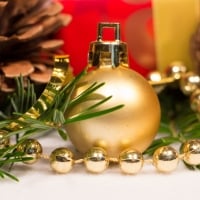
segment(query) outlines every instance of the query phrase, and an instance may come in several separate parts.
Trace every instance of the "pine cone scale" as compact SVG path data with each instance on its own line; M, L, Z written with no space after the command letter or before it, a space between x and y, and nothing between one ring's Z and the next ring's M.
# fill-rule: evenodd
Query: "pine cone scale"
M35 12L32 13L27 16L21 20L14 24L14 29L20 29L18 28L25 26L23 25L29 26L27 25L32 25L39 22L41 19L45 17L52 16L59 14L62 10L63 7L59 4L54 2L52 2L47 8L45 7L35 11Z
M20 75L25 76L27 76L33 72L34 72L34 68L32 64L28 61L21 61L17 62L13 62L6 65L2 67L1 68L2 71L5 75L5 77L10 78L19 77Z
M64 41L60 40L55 40L57 39L53 40L48 40L40 43L39 45L42 49L47 50L54 50L61 47L64 43Z
M14 86L12 81L14 77L22 75L24 80L29 79L35 83L47 83L51 76L52 69L54 65L53 58L54 55L59 53L60 49L64 42L63 40L58 40L53 38L53 34L60 28L69 24L71 20L71 16L67 14L62 14L61 12L63 8L62 4L57 1L53 0L0 0L0 76L0 91L8 92L13 91Z
M32 26L28 28L24 31L25 30L21 30L24 32L22 34L18 33L20 34L16 36L20 41L27 40L31 39L31 40L37 37L41 36L44 30L44 27L41 25L36 25Z

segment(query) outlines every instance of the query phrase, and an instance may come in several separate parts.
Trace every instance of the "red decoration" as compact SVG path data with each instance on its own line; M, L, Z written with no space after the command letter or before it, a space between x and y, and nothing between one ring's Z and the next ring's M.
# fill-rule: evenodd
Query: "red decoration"
M89 46L90 42L96 40L97 26L99 22L119 22L121 25L121 40L127 42L129 50L129 61L131 68L132 68L145 76L151 70L155 69L155 52L153 38L152 18L151 1L149 0L103 0L99 1L93 0L59 0L64 6L63 12L68 13L72 15L72 22L66 27L60 30L57 37L63 38L65 42L63 49L66 53L70 54L71 60L71 64L74 69L74 74L77 74L86 66ZM104 35L105 36L104 40L112 40L113 33L106 31Z

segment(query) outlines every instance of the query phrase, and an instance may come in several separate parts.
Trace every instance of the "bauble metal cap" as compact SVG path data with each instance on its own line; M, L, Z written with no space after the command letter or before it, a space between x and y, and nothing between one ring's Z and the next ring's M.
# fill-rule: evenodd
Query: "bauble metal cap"
M116 67L123 63L126 64L128 63L127 48L127 47L126 43L122 42L120 39L120 24L118 23L109 23L105 22L103 23L99 23L98 28L98 34L97 41L95 41L90 44L89 55L89 60L88 62L89 66L97 66L97 67L101 64L102 60L108 60L111 62L112 66L112 67ZM103 28L115 28L115 40L111 41L104 41L102 38L102 32Z

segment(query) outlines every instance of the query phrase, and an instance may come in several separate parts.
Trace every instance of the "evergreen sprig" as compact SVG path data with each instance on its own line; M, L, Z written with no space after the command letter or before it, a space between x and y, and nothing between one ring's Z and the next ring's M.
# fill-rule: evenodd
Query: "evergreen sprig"
M4 120L0 121L0 129L8 132L5 137L11 137L16 136L16 144L0 150L0 178L10 177L15 180L19 180L9 172L10 166L17 162L21 162L31 158L27 158L16 152L16 146L18 145L26 139L42 132L47 131L54 129L58 132L62 139L67 140L67 135L66 130L63 128L65 124L79 121L103 115L114 111L119 109L123 107L123 105L117 105L107 109L101 110L96 109L111 98L98 95L94 98L99 101L98 102L82 111L82 112L72 116L66 117L65 113L70 111L74 106L87 100L95 97L95 91L104 85L104 83L95 83L90 86L76 98L72 98L71 96L77 84L80 79L85 74L85 70L81 73L61 89L56 96L54 102L38 119L34 119L24 114L28 108L34 104L36 100L36 93L33 85L29 83L25 89L24 84L22 77L16 78L16 83L17 87L16 92L12 94L9 98L10 102L7 108L5 108L6 112L4 111L2 116L5 116ZM12 130L8 127L11 123L18 124L18 128Z
M0 129L5 129L11 122L19 124L20 129L9 131L6 137L10 137L17 136L17 141L14 145L1 149L0 150L0 178L4 178L8 177L14 180L19 180L15 176L10 173L11 166L17 162L22 162L32 158L23 157L21 152L16 152L16 146L28 138L39 133L53 129L57 131L60 136L65 140L67 139L67 135L66 131L63 127L66 123L70 123L95 117L109 113L121 108L124 105L117 105L108 109L96 111L98 107L113 97L106 97L95 94L96 90L104 85L104 83L95 83L88 87L85 91L75 98L70 98L79 80L86 73L84 72L76 77L60 90L59 93L56 97L54 102L49 109L42 114L38 119L33 119L23 114L36 100L36 93L33 85L29 83L26 89L24 87L22 78L16 78L17 90L9 98L8 107L1 111L2 120L0 120ZM150 147L143 153L146 154L152 155L156 149L162 146L174 144L180 144L180 152L183 143L190 139L200 138L200 125L198 115L191 110L190 105L189 97L185 96L177 87L167 87L158 95L161 107L162 115L157 137L152 143ZM66 117L65 113L70 111L75 105L94 98L98 100L98 102L79 113L70 117ZM188 169L200 169L200 166L192 166L185 163ZM21 116L25 120L19 120Z
M180 90L179 88L175 87L167 87L158 95L161 107L161 121L157 136L154 140L151 145L144 153L147 154L152 155L157 148L168 145L176 144L180 146L180 153L182 152L181 148L184 142L191 139L196 139L200 138L200 122L197 114L191 109L190 100L189 96L185 96ZM192 166L185 163L186 166L190 169L200 169L200 166Z

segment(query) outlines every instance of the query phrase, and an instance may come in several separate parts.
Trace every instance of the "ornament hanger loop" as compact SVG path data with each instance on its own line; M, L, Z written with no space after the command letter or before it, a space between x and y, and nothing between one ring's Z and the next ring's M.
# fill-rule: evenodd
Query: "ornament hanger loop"
M102 22L104 23L99 23L98 28L98 36L97 40L100 41L102 41L102 32L103 28L115 28L115 40L120 40L120 24L118 23L114 23Z
M126 43L122 42L120 39L120 24L116 22L108 23L110 22L103 22L98 24L98 31L97 40L93 42L90 43L89 53L88 60L88 66L97 67L99 67L105 64L105 63L110 64L113 68L122 65L127 67L128 65L127 47ZM111 41L107 41L103 40L103 29L106 28L113 28L115 31L114 35L115 39Z

